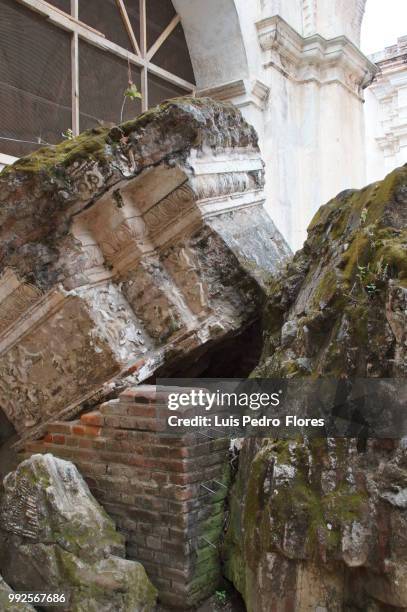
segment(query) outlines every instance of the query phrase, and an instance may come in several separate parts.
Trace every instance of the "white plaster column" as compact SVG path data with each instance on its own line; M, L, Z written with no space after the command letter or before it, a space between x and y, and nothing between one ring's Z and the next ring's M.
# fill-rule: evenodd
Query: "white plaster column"
M270 106L265 127L264 142L274 142L273 153L277 158L279 182L271 186L271 204L269 208L275 221L292 246L298 249L306 235L306 228L319 206L344 189L362 187L365 182L363 88L369 83L376 71L375 67L347 37L343 36L327 39L318 34L303 37L278 15L262 19L257 24L260 45L263 51L263 65L269 76L264 79L268 84L273 83L270 88Z

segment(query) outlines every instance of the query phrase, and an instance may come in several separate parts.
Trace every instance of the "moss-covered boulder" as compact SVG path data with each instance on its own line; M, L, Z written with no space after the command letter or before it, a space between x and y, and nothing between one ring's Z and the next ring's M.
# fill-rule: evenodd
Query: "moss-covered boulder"
M268 377L291 377L301 375L378 377L407 376L407 366L405 348L406 336L407 276L407 165L394 171L383 180L358 191L344 191L320 209L309 226L307 239L302 250L298 251L281 276L270 284L264 323L266 341L262 359L254 375Z
M313 611L319 608L332 612L364 610L377 611L407 609L407 514L407 464L405 447L394 442L370 440L361 454L356 440L336 439L306 441L296 440L246 440L240 455L238 475L230 493L230 521L224 543L223 553L226 575L243 595L249 612L286 611Z
M243 595L249 612L326 610L330 612L407 610L407 456L405 440L343 439L245 440L240 456L237 477L230 494L230 519L223 550L226 574ZM362 377L407 377L407 170L406 166L394 171L384 180L359 191L345 191L322 207L311 222L307 241L279 277L271 282L264 320L265 343L262 358L253 376L268 378L321 377L345 378Z
M92 496L86 484L73 464L49 455L35 455L20 464L16 471L5 477L0 513L0 570L8 583L17 591L63 593L67 595L65 604L60 609L72 612L151 612L155 607L156 591L150 582L141 564L124 559L125 546L123 537L117 533L113 522ZM41 609L48 610L47 605L41 602Z

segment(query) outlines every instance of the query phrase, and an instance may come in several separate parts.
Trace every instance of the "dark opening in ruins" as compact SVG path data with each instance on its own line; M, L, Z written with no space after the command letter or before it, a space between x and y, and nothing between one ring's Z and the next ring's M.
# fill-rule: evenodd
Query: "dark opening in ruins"
M13 426L6 416L0 406L0 482L2 481L5 475L14 469L18 463L16 453L12 448L13 444L17 439L17 435Z
M260 360L263 344L261 321L257 319L240 333L227 336L217 343L200 347L193 353L189 354L184 358L174 358L173 362L168 362L147 381L148 384L155 384L156 378L245 378L249 376Z

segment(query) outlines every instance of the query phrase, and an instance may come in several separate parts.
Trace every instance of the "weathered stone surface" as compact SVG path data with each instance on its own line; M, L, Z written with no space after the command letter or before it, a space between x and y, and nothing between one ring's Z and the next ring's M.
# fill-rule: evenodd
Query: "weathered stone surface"
M226 574L244 596L249 612L265 612L269 610L314 610L318 608L339 612L352 605L357 609L374 610L376 605L407 609L406 587L407 577L406 547L407 519L404 503L407 490L407 460L405 448L393 449L392 444L371 440L365 452L359 453L356 440L330 439L303 443L292 441L251 441L244 444L240 457L239 474L231 493L231 522L225 542L225 560Z
M11 602L9 596L13 594L13 590L8 586L0 574L0 609L4 612L35 612L35 610L32 606L28 604Z
M100 611L150 612L155 608L156 591L149 581L144 569L139 563L123 559L125 550L123 537L116 532L114 524L92 496L86 484L73 464L48 454L33 456L19 465L16 471L6 476L0 514L0 570L5 578L16 590L71 593L70 600L61 609L71 612Z
M224 549L226 573L243 595L249 612L330 610L367 610L372 611L407 610L407 520L406 507L407 485L407 440L315 439L310 441L246 441L240 455L238 475L230 496L231 518ZM334 377L407 377L406 314L407 274L407 166L395 171L384 180L360 190L343 193L320 209L310 226L308 240L278 280L271 283L264 321L266 340L262 359L254 375L269 377L329 376Z
M266 342L262 359L255 373L260 376L289 377L307 373L301 365L301 358L307 358L311 372L317 376L407 377L406 331L407 269L407 166L403 166L387 176L385 180L371 185L360 191L349 191L342 193L320 209L310 224L308 238L302 250L298 251L284 273L269 288L269 295L265 315Z
M217 350L224 340L236 338L256 322L264 295L264 283L290 251L263 209L264 171L255 133L234 106L207 100L185 98L168 102L113 130L95 129L65 143L40 150L0 173L0 405L20 435L38 435L53 418L77 413L81 404L114 380L131 375L127 386L147 379L156 373L186 372L186 366L199 375L208 365L202 356ZM223 359L223 374L228 374L227 359ZM247 345L240 353L248 355Z

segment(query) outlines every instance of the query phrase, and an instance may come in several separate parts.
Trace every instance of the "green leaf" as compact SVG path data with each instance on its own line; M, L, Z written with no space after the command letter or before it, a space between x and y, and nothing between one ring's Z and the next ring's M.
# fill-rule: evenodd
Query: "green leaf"
M66 131L61 134L64 139L71 140L74 138L73 132L72 130L68 128Z
M141 99L142 97L141 93L138 90L136 85L132 84L125 90L124 95L124 96L134 100L137 99Z

